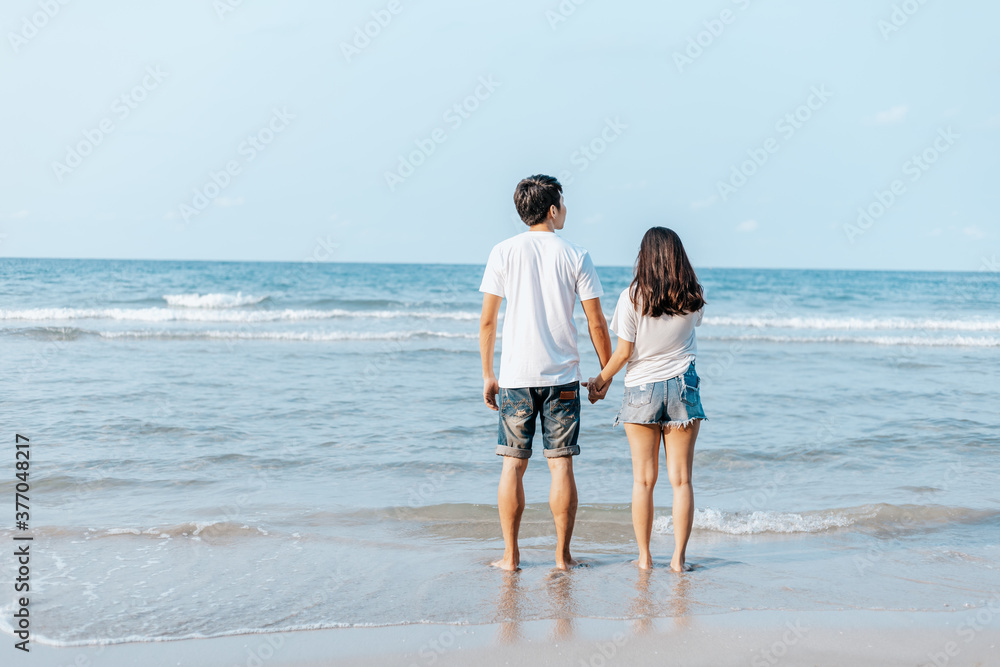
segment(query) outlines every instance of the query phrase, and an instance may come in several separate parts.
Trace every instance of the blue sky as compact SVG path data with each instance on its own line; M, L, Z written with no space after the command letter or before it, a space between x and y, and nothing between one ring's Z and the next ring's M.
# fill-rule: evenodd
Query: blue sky
M861 0L821 3L752 0L611 3L606 0L484 3L411 1L359 2L198 0L140 3L10 0L0 9L3 149L0 178L0 256L427 262L483 263L492 244L523 229L513 220L512 189L521 176L542 172L564 176L569 214L564 236L590 249L597 265L631 265L644 229L661 224L678 230L697 266L976 270L999 253L1000 54L995 35L1000 9L996 2Z

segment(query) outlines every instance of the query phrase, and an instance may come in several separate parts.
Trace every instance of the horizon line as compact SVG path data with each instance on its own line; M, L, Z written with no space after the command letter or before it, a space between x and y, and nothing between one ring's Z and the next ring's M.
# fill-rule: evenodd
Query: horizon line
M132 258L100 257L0 257L0 261L10 260L81 261L165 262L216 263L287 264L308 264L331 265L337 264L358 265L407 266L468 266L483 267L486 263L446 262L417 262L336 260L312 261L306 259L290 260L234 259ZM982 273L979 269L912 269L870 268L805 267L719 266L705 265L697 268L712 270L819 271L840 272L882 272L889 273L896 272L955 273ZM595 266L607 268L633 268L632 265L600 264Z

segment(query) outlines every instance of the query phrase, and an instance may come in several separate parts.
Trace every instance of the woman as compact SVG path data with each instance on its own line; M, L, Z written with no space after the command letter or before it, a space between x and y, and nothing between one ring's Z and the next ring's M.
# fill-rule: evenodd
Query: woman
M614 376L627 363L623 403L615 423L624 422L632 456L634 480L632 502L632 517L640 554L638 566L644 569L653 567L649 546L654 513L653 492L658 475L659 447L662 438L666 454L668 474L673 490L673 524L675 546L670 568L675 571L690 570L684 560L693 521L694 507L691 479L694 448L701 420L706 419L699 397L699 378L695 369L696 346L695 327L700 325L705 303L702 290L679 237L670 229L654 226L642 238L633 283L621 293L610 326L618 337L617 347L611 359L598 376L587 383L589 390L602 394Z

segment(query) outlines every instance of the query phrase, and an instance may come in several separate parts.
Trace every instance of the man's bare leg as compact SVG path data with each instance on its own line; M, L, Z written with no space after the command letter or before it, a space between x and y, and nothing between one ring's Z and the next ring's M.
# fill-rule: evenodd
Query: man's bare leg
M506 570L513 571L519 569L519 559L518 536L520 522L525 506L525 498L523 486L523 476L529 460L505 456L498 490L498 505L505 546L505 551L502 559L494 562L490 565Z
M555 557L557 569L565 570L580 564L572 558L570 551L570 544L574 527L578 501L572 462L572 456L559 457L547 459L552 477L549 502L556 528L557 540Z

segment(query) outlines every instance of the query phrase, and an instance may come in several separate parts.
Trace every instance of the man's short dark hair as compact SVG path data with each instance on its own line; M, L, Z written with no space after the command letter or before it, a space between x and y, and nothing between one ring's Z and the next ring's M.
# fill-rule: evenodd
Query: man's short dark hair
M557 210L561 210L561 203L562 187L558 180L550 176L544 175L534 175L519 181L514 194L514 202L518 213L521 219L526 225L531 226L544 223L552 206L555 206Z

